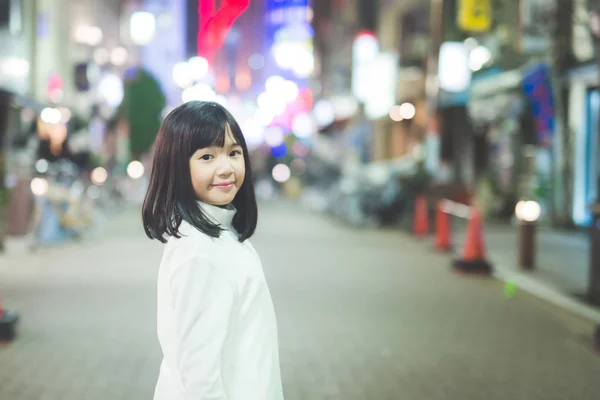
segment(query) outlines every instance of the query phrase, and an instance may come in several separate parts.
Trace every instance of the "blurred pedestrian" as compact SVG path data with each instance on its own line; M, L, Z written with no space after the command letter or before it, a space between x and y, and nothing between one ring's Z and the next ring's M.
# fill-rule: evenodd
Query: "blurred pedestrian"
M127 129L128 156L129 160L139 160L149 152L155 139L162 120L162 113L166 105L166 98L158 80L147 70L135 67L127 71L124 89L124 98L118 110L118 114L121 126Z
M158 276L158 335L163 357L154 396L154 400L214 399L242 400L283 400L280 371L276 317L259 256L248 239L253 235L257 222L257 208L247 147L239 125L228 111L217 103L193 101L180 106L170 113L161 125L155 146L153 167L143 209L143 224L148 237L166 243Z

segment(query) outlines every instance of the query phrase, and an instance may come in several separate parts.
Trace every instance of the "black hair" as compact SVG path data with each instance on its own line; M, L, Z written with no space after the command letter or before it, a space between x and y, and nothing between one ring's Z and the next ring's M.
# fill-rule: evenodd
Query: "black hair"
M190 101L178 107L168 114L158 132L154 149L153 163L148 190L146 194L142 209L143 226L147 236L165 243L169 236L181 238L179 230L182 219L200 231L212 237L219 237L223 229L210 221L197 204L198 200L192 185L189 163L189 159L197 150L213 146L224 147L227 126L243 150L245 167L245 179L232 203L237 210L232 223L239 235L238 240L242 242L253 235L256 228L258 212L247 146L240 127L230 112L218 103L212 102Z

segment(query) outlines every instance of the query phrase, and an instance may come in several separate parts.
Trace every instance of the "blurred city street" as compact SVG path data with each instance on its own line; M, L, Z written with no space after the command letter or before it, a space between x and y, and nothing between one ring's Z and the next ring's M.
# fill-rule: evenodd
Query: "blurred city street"
M278 316L282 370L286 400L344 399L437 400L455 399L594 400L600 392L600 356L591 350L591 324L520 291L512 300L505 297L502 284L494 279L465 277L451 273L449 256L432 252L430 241L418 241L398 230L355 230L289 203L262 203L259 228L253 241L262 258ZM40 400L151 399L161 357L155 330L155 281L162 246L145 239L137 210L124 211L108 221L106 234L101 240L42 250L33 255L15 252L0 256L0 291L5 308L18 310L22 317L19 336L14 342L0 346L0 400Z

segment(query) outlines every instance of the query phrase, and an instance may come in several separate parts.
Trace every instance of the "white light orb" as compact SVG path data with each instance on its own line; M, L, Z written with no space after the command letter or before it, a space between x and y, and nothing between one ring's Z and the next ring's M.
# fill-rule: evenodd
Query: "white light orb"
M156 26L156 19L152 13L140 11L132 13L130 20L130 37L134 44L139 45L146 45L152 42L155 34Z
M103 38L103 34L102 30L98 27L92 26L93 27L89 27L89 29L87 33L87 44L91 46L96 46L100 44L102 42Z
M492 58L492 54L491 54L490 50L483 46L478 46L470 51L468 61L469 68L474 71L478 71L482 69Z
M296 62L294 64L292 69L295 75L302 78L306 78L311 76L314 70L314 55L310 52L306 51L301 53L297 56Z
M535 201L519 201L516 206L515 210L515 214L517 218L521 221L529 222L533 222L537 221L541 214L541 208L539 203Z
M43 109L40 115L40 118L45 122L51 124L56 124L60 122L62 117L62 116L59 110L55 108L50 108L48 107Z
M469 67L469 51L463 42L444 42L440 47L439 53L438 72L438 84L441 89L455 93L466 91L470 84L472 75L472 71Z
M264 138L267 144L271 147L277 147L284 143L284 134L281 128L277 127L270 127L265 130Z
M226 96L222 95L215 95L214 101L219 104L226 108L228 108L228 99Z
M263 110L269 111L275 116L281 115L286 111L287 105L285 101L281 97L274 93L270 92L263 92L258 95L257 100L258 107Z
M70 120L72 116L72 113L68 108L64 107L60 107L59 110L61 114L61 123L68 123Z
M18 57L6 57L0 64L0 75L3 75L24 78L28 76L29 72L30 66L28 61Z
M47 180L43 178L41 178L37 177L31 180L30 186L32 193L37 196L42 196L46 194L47 193L49 188L49 184Z
M275 43L272 48L271 52L274 58L277 65L281 68L285 70L291 69L294 65L297 60L298 50L297 46L295 46L289 43Z
M273 75L273 76L268 77L265 82L265 88L267 92L272 93L280 93L284 85L286 80L281 76L277 75Z
M358 103L356 99L352 96L339 96L332 99L332 106L333 104L336 119L346 119L351 117L357 112L358 108Z
M35 164L35 168L37 172L42 174L47 172L49 168L49 164L47 160L43 159L38 159Z
M400 116L404 119L408 120L413 118L416 114L416 110L415 106L411 103L406 102L401 105L400 104L399 110Z
M392 120L398 122L398 121L402 121L404 119L402 115L401 108L399 105L394 105L390 110L390 111L389 115Z
M214 91L208 84L204 83L199 83L191 87L184 89L182 93L182 100L184 103L197 100L200 101L214 101L217 95Z
M286 111L287 109L287 105L285 102L281 101L276 103L275 104L272 109L272 110L276 117L277 116L283 115Z
M76 27L74 31L74 38L77 43L91 46L95 46L99 45L102 41L103 37L103 31L98 27L85 25L81 25Z
M274 180L280 183L283 183L289 180L291 176L291 171L289 167L287 165L283 164L278 164L273 168L272 172L272 176Z
M192 68L189 63L185 62L179 62L174 65L172 72L172 77L173 81L178 87L185 88L191 85L193 81L192 72Z
M99 65L104 65L108 63L110 59L111 55L111 53L105 48L98 48L94 51L93 56L93 58L95 62Z
M209 63L207 59L203 57L193 57L188 60L188 62L191 72L191 76L193 80L199 80L204 78L207 74L209 70Z
M131 161L127 167L127 173L130 178L135 179L139 179L144 175L145 169L143 164L139 161Z
M477 39L473 38L474 37L470 37L464 40L464 42L465 46L469 49L473 49L473 48L477 47L478 43Z
M123 99L124 95L124 91L123 82L120 77L116 75L111 73L106 73L100 80L98 86L98 92L100 96L109 106L114 108L118 107L121 103Z
M353 60L359 63L368 62L372 60L376 57L379 52L379 43L377 39L374 35L370 34L359 34L355 39L353 45Z
M91 179L93 183L97 185L101 185L105 183L108 177L108 173L106 169L102 167L98 167L91 171Z
M128 53L126 49L122 47L117 47L112 50L112 51L110 55L110 59L112 64L116 66L122 66L126 64L128 57Z
M281 85L280 89L282 98L288 103L290 103L296 100L299 94L299 90L298 85L294 82L289 80L285 80Z
M272 100L267 92L261 92L257 97L257 104L260 109L265 109L265 110L269 108Z
M242 131L248 147L253 148L260 145L264 142L265 138L264 126L254 119L250 118L242 124Z
M273 121L275 117L274 113L273 113L267 109L263 108L258 108L255 114L255 118L257 122L264 126L266 126L270 125Z
M332 103L326 99L321 99L316 102L313 108L312 112L315 119L318 124L322 127L327 126L334 122L335 118L335 110Z
M292 122L292 130L296 137L301 138L308 138L315 134L317 127L315 122L310 114L306 113L300 113L295 116Z

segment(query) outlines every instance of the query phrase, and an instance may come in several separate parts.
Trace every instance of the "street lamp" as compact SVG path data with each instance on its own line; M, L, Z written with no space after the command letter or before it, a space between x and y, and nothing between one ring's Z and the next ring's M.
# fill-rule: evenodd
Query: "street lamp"
M519 233L519 264L522 269L532 270L535 266L535 241L537 220L538 220L541 214L541 208L538 202L534 201L519 201L516 206L515 210L515 214L520 223Z

